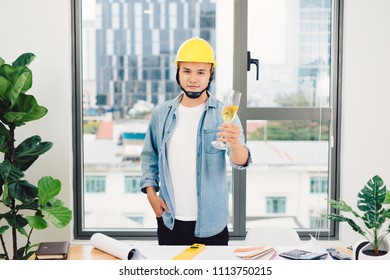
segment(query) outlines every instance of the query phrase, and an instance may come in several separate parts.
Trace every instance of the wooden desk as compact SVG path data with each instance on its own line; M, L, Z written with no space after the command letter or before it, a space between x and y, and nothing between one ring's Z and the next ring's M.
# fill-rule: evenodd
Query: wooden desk
M119 260L119 259L111 255L101 251L97 249L90 245L70 245L68 260Z
M71 244L69 250L69 252L67 260L120 260L114 256L111 255L101 251L97 249L90 245L83 245ZM35 255L33 255L28 259L32 260L35 260Z
M67 260L119 260L119 259L111 255L97 249L90 245L70 244L69 254ZM219 257L229 259L233 258L229 257L230 253L224 248L216 246L206 259L219 259ZM154 248L151 253L156 253L156 259L165 259L161 253L163 248L161 247L159 248L152 245L147 251L151 251L150 248ZM176 248L171 246L165 249L171 251L171 255L173 256L182 251L184 247L182 248L180 247ZM351 256L352 256L352 251L344 247L335 247L339 250ZM31 260L35 260L35 254L29 259ZM147 249L147 247L143 247L142 250ZM216 250L216 252L212 252Z

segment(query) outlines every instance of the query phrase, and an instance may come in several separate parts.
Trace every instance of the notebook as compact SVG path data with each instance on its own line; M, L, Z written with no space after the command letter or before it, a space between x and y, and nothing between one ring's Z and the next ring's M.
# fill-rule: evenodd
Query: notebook
M41 242L35 254L37 260L58 260L67 259L68 256L70 243L67 241L60 241L58 242Z

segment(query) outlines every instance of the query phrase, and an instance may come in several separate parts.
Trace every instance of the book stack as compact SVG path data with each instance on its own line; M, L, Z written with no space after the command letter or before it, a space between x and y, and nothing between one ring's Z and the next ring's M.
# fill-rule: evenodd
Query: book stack
M244 260L260 260L258 259L266 260L270 260L276 257L277 256L277 252L273 247L265 246L258 246L256 247L238 248L234 250L234 254L238 257Z

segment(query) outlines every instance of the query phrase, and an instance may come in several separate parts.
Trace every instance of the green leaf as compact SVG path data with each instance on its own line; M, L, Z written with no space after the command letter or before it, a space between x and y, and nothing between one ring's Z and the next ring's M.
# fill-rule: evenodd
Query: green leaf
M27 260L36 252L34 251L30 251L25 255L21 256L17 259L22 260Z
M3 179L8 182L13 182L17 181L23 177L24 177L24 173L18 168L14 165L13 165L7 160L6 160L1 163L0 164L0 174Z
M365 223L368 228L374 228L379 229L385 220L379 218L383 209L382 205L385 199L386 195L386 187L382 179L377 175L370 179L358 194L358 198L357 205L358 209L364 212L363 219Z
M19 233L26 237L28 237L28 235L25 229L23 228L19 228L17 229Z
M8 149L8 146L5 140L5 136L0 136L0 152L5 153L3 154L7 153Z
M35 57L35 55L31 53L25 53L18 57L12 65L6 64L4 60L0 57L0 121L6 122L4 116L5 114L16 110L12 110L19 97L20 93L25 93L31 88L32 84L32 72L27 66L32 62Z
M383 204L390 204L390 191L386 191L386 196L384 201Z
M0 198L2 196L3 192L4 179L0 176Z
M3 64L0 68L0 77L2 77L0 81L1 85L2 93L1 97L2 99L1 103L5 104L10 107L12 108L13 105L17 98L19 93L15 91L14 90L14 82L16 81L20 74L17 72L21 69L17 69L8 64Z
M44 215L47 216L56 227L60 228L64 227L69 224L72 218L72 211L66 207L62 206L56 206L51 208L47 208L43 210Z
M1 226L0 229L0 235L4 234L9 228L9 226Z
M4 93L10 90L10 86L12 85L10 81L4 77L0 75L0 104L3 104L7 106L5 107L9 107L6 105L9 104L8 99L5 98L5 94ZM1 114L5 113L3 112L3 110Z
M35 211L39 209L38 201L37 197L35 200L30 203L27 204L27 203L16 205L15 209L18 210L24 210L26 209L31 210L35 210Z
M3 138L4 137L5 140L10 141L11 141L11 137L9 131L3 124L3 123L0 122L0 134Z
M48 223L47 222L44 218L45 217L34 215L36 216L27 216L26 219L27 220L30 227L39 230L44 229L48 227Z
M6 104L10 107L8 111L12 109L18 100L21 93L25 93L32 85L32 74L31 70L26 67L22 66L18 67L14 67L7 64L5 64L0 67L0 76L9 81L10 84L7 85L6 90L2 94L2 103ZM2 84L4 81L2 78Z
M50 176L46 176L41 178L38 182L38 201L39 205L44 205L57 195L58 195L61 189L61 181Z
M386 209L383 214L383 218L384 216L387 220L388 219L390 218L390 208L388 209Z
M14 155L15 164L23 171L27 170L35 161L39 156L45 153L52 148L53 144L52 142L41 142L41 137L36 135L23 141L15 150L15 157Z
M38 243L31 244L31 242L28 248L28 250L34 250L34 248L37 248L40 244L40 242Z
M17 257L13 256L15 257L12 259L17 260L24 260L28 258L25 255L25 246L22 247L17 250Z
M43 107L44 106L39 106L36 100L32 95L28 95L21 93L16 101L15 105L12 112L9 112L4 115L4 117L8 123L12 123L16 126L20 126L25 124L27 122L37 120L41 118L47 114L47 108Z
M61 200L56 198L52 198L50 201L41 207L42 210L45 210L57 207L64 206L64 202Z
M3 183L4 185L2 189L2 203L7 207L11 206L10 205L11 199L10 200L10 195L8 189L8 185L4 184L4 182ZM1 178L3 181L5 181L2 178Z
M334 214L329 214L328 217L328 219L333 220L339 222L346 222L351 226L353 230L364 236L365 236L366 233L351 219L346 217L342 215Z
M9 212L5 214L4 217L7 221L10 226L15 228L17 229L22 228L27 225L27 221L24 217L19 214L15 215L13 215Z
M38 190L35 186L24 180L9 184L8 189L9 187L9 191L13 198L14 198L20 201L24 204L29 204L33 202L37 196L38 192Z
M14 83L13 91L17 93L18 94L27 92L31 87L32 85L32 71L27 68L25 68L20 74L16 81ZM13 105L16 103L14 102L11 104Z
M36 56L32 53L25 53L21 55L11 64L16 67L19 66L27 66L34 60Z
M6 98L5 92L9 91L10 89L11 83L6 79L0 75L0 122L2 122L7 123L7 122L4 117L5 114L10 111L11 102Z
M352 210L352 209L347 203L342 200L340 200L338 201L329 199L330 205L334 208L339 209L341 211L347 212L351 212Z

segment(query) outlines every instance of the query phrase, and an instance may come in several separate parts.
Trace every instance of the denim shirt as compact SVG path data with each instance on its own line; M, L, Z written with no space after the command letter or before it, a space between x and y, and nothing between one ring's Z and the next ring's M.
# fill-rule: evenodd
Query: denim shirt
M223 230L228 223L228 191L226 181L226 152L229 156L230 151L220 150L212 146L211 142L217 138L218 127L223 123L222 114L223 104L210 95L206 102L205 109L200 119L197 135L196 176L198 210L194 236L200 237L209 237L217 234ZM164 211L162 216L165 226L170 229L173 229L175 216L175 202L172 183L167 158L167 142L174 129L176 122L177 107L179 106L182 96L182 94L176 98L156 106L152 113L151 119L149 123L141 156L142 177L140 184L142 192L146 193L146 187L153 186L168 206L170 213ZM245 141L240 120L237 116L233 122L241 127L240 142L249 150L245 143ZM238 169L246 169L251 161L250 153L246 164L242 166L231 163L232 167ZM183 169L186 165L183 161Z

